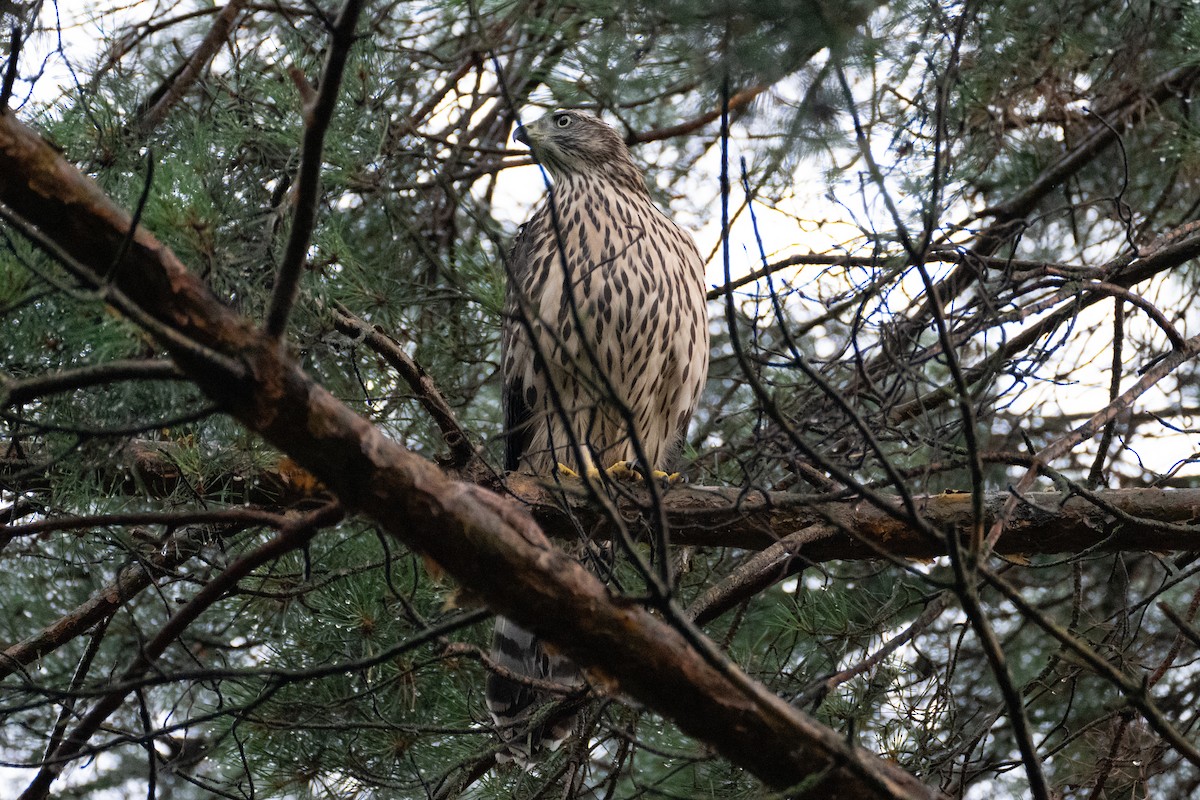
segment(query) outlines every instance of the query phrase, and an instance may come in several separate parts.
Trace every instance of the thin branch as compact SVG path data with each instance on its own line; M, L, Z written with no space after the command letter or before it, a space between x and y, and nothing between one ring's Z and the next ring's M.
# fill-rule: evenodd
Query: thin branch
M1126 252L1115 258L1093 275L1101 275L1104 283L1120 287L1128 287L1179 266L1200 256L1200 232L1193 222L1161 236L1138 254ZM1110 296L1112 292L1087 288L1064 286L1055 298L1070 301L1070 305L1057 309L1006 342L1001 348L964 370L964 378L972 384L990 377L1007 362L1019 356L1054 329L1078 315L1080 311ZM887 414L889 424L898 424L939 407L954 396L939 388L892 408ZM941 350L929 350L931 356Z
M679 124L638 133L631 132L625 138L626 144L634 145L670 139L692 133L719 119L722 114L722 108L718 107ZM748 105L751 101L770 88L769 84L760 84L740 90L729 97L726 107L729 111L736 111Z
M331 39L319 86L314 97L303 104L305 128L298 172L294 188L294 212L291 227L271 298L264 329L266 335L277 340L283 336L299 290L299 280L305 264L320 198L319 187L325 136L330 125L349 51L355 40L354 31L365 0L347 0L330 31Z
M136 128L143 135L154 129L163 121L170 110L196 82L233 30L236 18L248 0L231 0L218 14L210 30L183 67L158 99L136 122Z
M187 380L185 376L173 362L162 360L125 359L112 361L10 382L0 386L0 406L20 405L33 399L121 381L136 380Z
M172 534L158 547L146 551L137 562L123 568L113 580L95 593L84 603L36 633L0 652L0 679L19 670L77 637L130 601L150 585L156 577L169 572L195 555L204 542L214 537L227 536L248 526L244 523L230 526L219 531L208 528L188 527Z
M206 510L191 512L174 512L166 511L115 513L84 516L53 517L19 525L7 525L0 529L0 535L12 538L58 531L77 530L115 526L168 525L173 527L208 524L243 527L254 525L280 527L287 519L281 514L249 508L230 508L219 510Z
M942 591L935 595L928 601L924 610L905 630L893 637L872 654L852 666L838 672L821 681L803 695L802 701L804 705L819 703L826 696L840 685L872 669L928 628L946 609L953 594L949 591Z
M262 565L278 559L281 555L305 545L324 527L340 520L343 514L340 504L331 504L286 525L274 538L230 564L222 573L202 587L198 593L173 615L159 631L142 649L122 675L119 682L127 683L153 667L154 662L196 618L234 588L240 580ZM122 688L108 694L95 703L62 743L46 760L40 772L20 796L19 800L42 800L48 795L51 783L71 761L78 757L90 739L103 723L122 703L129 691Z
M335 327L342 333L354 339L363 341L373 351L385 359L408 384L440 430L451 455L448 468L461 471L477 456L467 434L458 422L456 414L438 387L421 366L404 351L396 341L389 336L378 326L370 324L356 316L340 303L335 303L333 308Z
M1014 605L1024 618L1032 622L1062 644L1097 675L1110 683L1121 692L1129 703L1140 711L1149 725L1185 759L1195 766L1200 766L1200 751L1173 725L1168 717L1151 698L1145 682L1125 673L1112 664L1109 659L1048 618L1042 611L1030 604L1015 587L987 568L980 567L980 575Z
M703 625L796 571L796 566L811 563L803 553L804 546L820 538L835 535L829 526L815 526L796 531L743 561L726 577L711 586L687 608L685 614L698 625Z

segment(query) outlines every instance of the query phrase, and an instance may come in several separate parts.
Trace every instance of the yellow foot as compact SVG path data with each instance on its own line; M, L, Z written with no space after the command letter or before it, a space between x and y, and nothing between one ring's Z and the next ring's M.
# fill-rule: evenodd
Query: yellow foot
M577 472L559 461L556 466L559 476L570 479L580 480L581 476ZM598 469L593 466L587 469L586 473L588 477L594 479L599 477L600 473Z
M605 471L608 476L615 480L642 480L646 477L642 470L637 468L634 462L623 460L615 463ZM668 473L656 469L650 471L649 476L657 480L670 484L678 482L682 477L681 473Z

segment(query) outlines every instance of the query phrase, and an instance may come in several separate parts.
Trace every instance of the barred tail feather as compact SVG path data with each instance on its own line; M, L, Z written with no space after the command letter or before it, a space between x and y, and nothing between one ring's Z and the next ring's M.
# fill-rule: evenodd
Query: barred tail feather
M553 717L529 725L529 719L538 715L539 707L554 698L549 693L491 672L487 678L485 695L489 711L506 745L507 751L498 755L499 760L514 760L526 768L542 754L556 750L570 734L574 726L575 714ZM494 662L512 673L543 681L549 680L569 686L581 685L581 675L568 659L547 653L535 636L504 617L496 617L491 656Z

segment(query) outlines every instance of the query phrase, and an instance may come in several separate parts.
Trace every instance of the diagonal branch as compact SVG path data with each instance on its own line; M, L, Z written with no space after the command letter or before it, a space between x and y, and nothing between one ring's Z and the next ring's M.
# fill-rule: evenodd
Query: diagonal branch
M303 271L312 233L314 229L319 198L319 187L325 136L331 122L349 50L354 41L354 31L364 0L347 0L332 27L330 44L318 89L311 99L305 98L304 118L305 126L301 156L295 187L295 209L290 231L268 309L264 332L276 340L283 335L298 293L300 275Z
M183 96L194 83L216 54L221 45L231 33L238 13L245 7L247 0L231 0L218 14L211 29L188 60L155 100L152 106L145 111L136 123L137 130L144 134L154 129L166 116L169 111Z
M440 430L444 441L450 450L450 463L446 465L449 469L462 470L475 458L476 453L448 401L422 367L400 347L398 343L377 326L372 325L354 315L342 304L334 303L334 323L338 331L354 339L361 339L373 351L385 359L408 384Z
M187 627L256 568L306 544L323 527L340 521L343 511L336 502L285 525L275 537L232 563L217 577L203 586L196 595L174 614L152 639L145 644L118 681L118 688L99 699L55 750L47 755L42 768L22 794L19 800L40 800L48 795L50 785L68 763L82 753L92 736L112 713L122 704L130 689L123 686L153 668L154 661L170 646Z
M256 525L284 526L283 516L245 509L233 509L228 511L162 515L114 515L110 517L79 518L86 525L119 524L133 520L148 521L169 519L171 523L187 526L172 534L159 546L145 552L139 560L121 569L114 579L96 592L85 602L38 632L0 651L0 680L71 641L133 599L159 576L172 570L195 555L206 541ZM70 528L70 520L48 519L26 525L0 528L0 543L11 535Z
M722 112L718 107L679 124L638 133L634 132L625 137L626 144L633 145L671 139L693 133L719 118ZM758 84L736 92L729 99L727 106L730 110L741 109L761 94L769 89L770 85Z

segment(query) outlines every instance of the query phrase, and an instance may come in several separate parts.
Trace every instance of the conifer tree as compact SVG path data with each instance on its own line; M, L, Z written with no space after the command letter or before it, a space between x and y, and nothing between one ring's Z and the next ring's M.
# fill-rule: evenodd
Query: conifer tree
M267 798L1006 797L1191 798L1200 784L1200 738L1195 731L1200 595L1195 434L1200 167L1194 94L1200 75L1200 10L1185 0L1114 3L723 2L461 2L189 2L5 5L0 160L0 796L42 797ZM498 366L507 248L547 185L524 148L510 141L515 123L559 106L595 111L623 133L656 201L693 230L709 265L712 369L675 484L556 482L503 473ZM578 734L528 771L496 761L501 744L482 698L493 614L514 618L587 669L591 686L555 701L578 712Z

